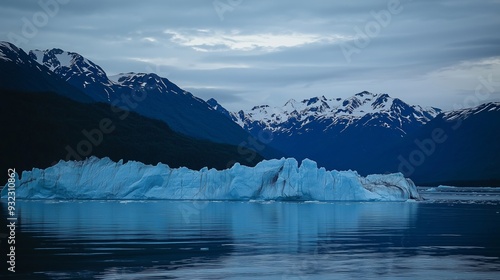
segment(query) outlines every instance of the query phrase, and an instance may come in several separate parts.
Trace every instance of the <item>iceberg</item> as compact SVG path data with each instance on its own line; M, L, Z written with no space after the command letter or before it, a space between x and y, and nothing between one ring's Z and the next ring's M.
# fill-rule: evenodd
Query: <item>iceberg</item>
M20 177L16 173L16 197L22 199L52 199L71 200L80 199L99 200L118 199L135 200L158 199L187 200L292 200L307 201L311 200L326 201L393 201L422 200L413 181L404 177L401 173L361 176L355 171L328 171L323 168L318 168L316 162L306 159L299 165L295 158L265 160L253 167L243 166L237 163L229 169L221 170L204 168L198 171L185 168L171 168L166 164L148 165L135 161L115 162L107 158L92 157L83 161L61 161L49 168L23 171ZM7 188L3 187L2 197L7 196Z

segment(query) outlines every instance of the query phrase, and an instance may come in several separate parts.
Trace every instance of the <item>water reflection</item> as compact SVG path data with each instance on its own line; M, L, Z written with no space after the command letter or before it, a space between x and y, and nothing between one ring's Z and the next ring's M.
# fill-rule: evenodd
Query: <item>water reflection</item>
M453 206L416 203L341 203L231 202L150 201L146 202L126 201L75 201L71 202L43 201L18 202L21 226L18 230L19 273L42 279L96 278L101 279L218 279L224 276L228 279L252 279L259 277L274 279L331 279L328 275L369 278L391 275L412 278L422 274L437 277L457 269L484 276L499 269L500 246L496 237L500 233L498 207L490 205L457 205Z
M60 241L71 242L85 241L85 245L98 245L95 249L103 251L102 244L143 244L144 240L149 244L161 245L182 244L182 240L187 239L190 245L196 244L191 240L198 240L201 245L203 240L222 239L235 244L244 244L246 250L262 250L267 247L274 252L299 252L310 246L316 247L315 241L332 236L339 238L360 238L364 235L384 237L387 233L372 234L383 230L402 231L409 228L415 222L419 204L415 203L294 203L272 202L259 203L237 202L192 202L186 201L122 202L110 201L56 202L30 201L21 204L23 230L41 238L54 238ZM274 246L285 242L287 246Z

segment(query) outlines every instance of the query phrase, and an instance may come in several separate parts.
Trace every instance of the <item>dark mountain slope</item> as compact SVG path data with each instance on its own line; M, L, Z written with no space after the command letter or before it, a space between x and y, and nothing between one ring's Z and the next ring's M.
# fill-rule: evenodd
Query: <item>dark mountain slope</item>
M24 51L9 43L5 42L0 42L0 89L15 90L29 92L56 92L61 95L79 102L93 102L93 100L85 94L67 83L55 74L51 72L44 66L31 59Z
M32 60L44 66L69 84L85 93L95 101L108 103L140 114L149 118L161 120L168 124L175 131L196 138L208 140L213 142L237 145L244 142L248 142L248 137L252 137L246 131L211 108L205 101L182 89L168 79L152 73L124 73L109 78L102 68L90 60L77 53L69 52L59 49L41 50L30 51L29 55Z
M477 107L454 111L439 115L416 132L405 137L400 145L396 146L390 156L383 157L380 166L399 170L419 184L424 185L432 185L445 184L459 186L500 186L500 102L483 104Z
M141 161L148 164L165 163L172 167L184 166L193 169L199 169L205 167L223 169L235 162L253 166L263 158L254 152L243 148L225 144L219 144L193 138L176 133L163 122L146 118L133 112L124 111L106 104L100 103L87 104L76 102L53 93L30 93L15 91L1 90L0 119L2 130L2 144L0 150L2 157L0 169L15 168L20 171L30 169L34 167L45 168L62 159L74 160L91 156L108 157L116 161L121 159Z

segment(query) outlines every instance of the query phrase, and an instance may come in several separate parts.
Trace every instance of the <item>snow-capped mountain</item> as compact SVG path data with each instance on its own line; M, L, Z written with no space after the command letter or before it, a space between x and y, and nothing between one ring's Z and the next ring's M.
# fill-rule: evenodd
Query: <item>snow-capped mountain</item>
M90 102L93 100L82 92L67 83L57 75L53 73L43 66L34 61L27 53L10 43L0 41L0 89L7 90L13 90L31 92L57 92L61 95L79 102Z
M254 165L264 158L260 154L239 146L205 140L213 135L239 142L248 141L250 135L240 127L211 109L205 102L182 90L167 80L154 74L125 74L118 77L116 82L108 78L98 66L76 54L71 54L55 50L41 57L42 65L21 49L7 42L0 42L0 122L2 127L13 126L3 137L0 153L4 158L0 165L3 170L12 166L24 171L34 167L45 168L62 159L80 160L88 156L109 157L116 161L123 160L136 160L149 164L161 162L170 166L198 169L205 167L223 169L235 161L245 165ZM204 137L195 138L186 133L177 133L172 127L197 132ZM169 122L145 117L146 114L155 115L160 119L171 117ZM7 180L6 175L0 175L0 180ZM110 103L126 110L122 110L112 107ZM141 116L132 110L144 112ZM81 81L89 81L88 85Z
M109 104L113 105L109 118L124 121L123 126L129 129L139 127L149 130L142 134L150 134L148 121L129 127L129 121L138 117L130 117L126 120L129 111L134 111L145 117L163 121L176 132L199 139L233 145L221 145L243 157L253 157L252 153L240 151L235 145L242 143L257 143L258 147L264 147L249 136L268 144L258 152L268 158L285 155L295 157L298 161L308 158L316 161L320 167L342 170L353 169L363 174L399 172L402 166L410 173L404 174L419 183L482 184L500 185L500 163L497 156L500 152L500 102L488 103L476 107L442 113L439 109L410 105L399 99L385 94L376 94L364 91L345 99L320 96L300 101L290 100L282 107L256 106L249 111L229 112L213 98L206 102L183 90L167 79L151 73L127 73L109 77L98 65L78 54L57 49L26 52L7 42L0 42L0 92L7 96L20 94L19 99L30 100L31 92L40 95L51 92L82 103L104 102L108 104L91 104L109 112ZM40 116L48 107L34 105L31 101L30 106ZM190 144L176 142L173 146L196 152ZM145 145L141 153L158 153L150 143ZM51 106L58 116L72 115L66 110L57 110L58 106ZM0 104L4 112L11 105L7 102ZM74 130L78 140L83 128ZM90 112L81 119L86 119L96 112ZM33 125L29 115L24 120ZM66 104L62 99L54 104ZM128 111L117 110L113 107L119 107ZM203 141L209 148L212 143ZM49 94L48 99L58 99ZM20 141L11 137L12 143ZM22 147L31 146L27 141ZM53 121L53 125L59 125L59 121ZM439 141L430 142L437 136ZM202 157L196 155L195 161ZM119 137L130 137L126 134Z
M174 95L184 95L197 101L201 103L206 103L201 99L196 97L190 93L180 88L166 78L161 77L156 74L152 73L138 73L131 72L127 73L121 73L108 78L113 82L115 86L123 87L131 91L138 91L145 90L149 93L153 93L157 95L161 95L166 93Z
M365 91L346 99L339 98L329 99L323 96L307 99L300 101L290 100L282 107L271 107L267 105L255 106L248 112L241 111L231 114L231 118L241 126L251 132L262 130L268 130L274 133L281 133L289 135L300 134L315 130L327 131L332 128L343 130L350 126L360 125L365 126L380 126L392 130L397 130L402 136L415 127L424 124L440 113L440 109L409 105L397 98L393 98L386 94L376 94Z
M367 92L361 92L347 99L318 97L304 100L299 102L291 100L282 107L257 106L248 112L226 113L222 106L214 101L209 102L216 110L227 116L255 135L263 131L272 131L272 140L268 145L278 148L299 159L308 158L317 161L319 165L331 169L354 169L363 174L400 172L420 184L445 184L471 186L500 186L500 159L500 102L487 103L475 107L445 112L435 108L425 108L409 105L397 98L393 98L386 94L375 94Z
M107 76L103 69L91 61L76 53L72 52L67 52L57 48L45 51L37 50L33 50L29 52L29 56L41 65L45 66L51 71L70 84L82 89L94 99L99 102L103 102L112 100L110 94L114 94L117 90Z
M26 55L22 50L18 48L14 45L10 43L2 41L0 41L0 60L5 61L21 63L25 63L22 57L23 54Z
M482 104L479 106L446 112L444 114L442 117L445 121L449 122L453 121L460 122L476 115L480 115L483 112L496 112L500 111L500 102L492 102L488 103Z
M420 106L410 105L397 98L393 98L386 94L377 94L364 91L346 99L338 98L329 99L324 96L307 99L301 101L291 100L281 107L271 107L267 105L256 106L245 112L228 113L223 107L214 100L210 100L209 104L216 110L232 120L256 137L264 135L267 140L271 139L269 145L299 159L308 158L315 160L321 165L329 169L353 169L363 172L369 169L368 163L380 156L380 151L387 150L405 136L415 131L439 114L442 110L435 108L424 108Z
M129 73L108 77L102 68L88 59L74 52L67 52L60 49L30 51L30 57L35 61L44 66L59 77L88 95L95 101L108 103L121 108L134 111L144 116L166 122L172 129L183 134L197 138L204 139L220 143L225 143L237 145L248 140L249 134L235 123L215 111L204 101L183 90L167 79L152 73Z

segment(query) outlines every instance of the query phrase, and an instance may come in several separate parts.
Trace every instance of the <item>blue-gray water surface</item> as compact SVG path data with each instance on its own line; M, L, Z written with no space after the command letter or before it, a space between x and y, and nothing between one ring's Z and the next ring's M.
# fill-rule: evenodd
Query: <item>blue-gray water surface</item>
M13 279L354 279L500 279L500 189L478 189L428 188L420 190L428 200L423 202L266 202L262 201L240 202L215 201L209 202L177 201L17 201L18 226L16 230L16 273L6 271L7 227L2 227L1 260L2 278ZM6 201L2 200L2 220L6 221Z

